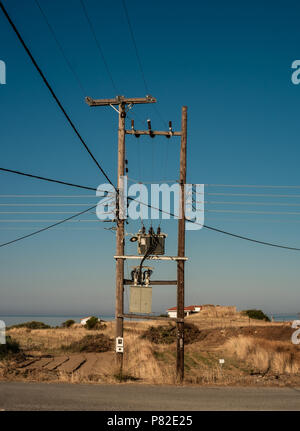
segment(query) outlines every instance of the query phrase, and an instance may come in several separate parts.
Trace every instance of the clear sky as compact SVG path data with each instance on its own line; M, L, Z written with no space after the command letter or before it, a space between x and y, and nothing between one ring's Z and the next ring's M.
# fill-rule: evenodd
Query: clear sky
M139 127L146 127L140 122L150 118L154 129L164 129L164 121L172 120L175 130L180 128L181 105L188 105L188 182L218 185L206 187L205 224L265 241L300 247L300 188L233 188L219 185L242 185L299 186L300 87L291 83L292 62L300 58L299 1L226 1L126 1L149 90L158 100L159 116L152 106L135 106L131 113ZM114 265L115 235L92 214L80 218L81 222L72 223L0 249L0 313L111 314L114 309L115 290ZM117 114L110 108L89 108L84 101L84 95L96 98L112 97L116 94L94 40L79 0L39 0L72 67L84 87L83 91L68 67L34 0L4 0L5 6L67 111L92 150L111 178L116 182L117 132ZM105 181L59 110L2 13L0 13L0 57L7 65L7 85L0 85L1 167L14 169L95 187ZM259 245L204 230L187 233L186 303L209 303L235 305L239 308L261 308L268 312L299 312L299 253ZM7 174L0 172L0 243L8 241L64 218L97 202L93 193ZM141 97L146 93L121 1L84 0L119 95ZM127 142L127 156L129 163L129 177L143 181L177 180L178 174L179 140L160 138L129 138ZM153 311L160 312L175 304L175 287L153 287ZM166 220L161 226L168 235L167 252L176 255L176 222ZM176 274L175 263L159 263L154 276L173 278ZM63 195L59 197L10 197L6 195ZM128 232L135 232L138 224L130 223L127 227ZM26 212L42 212L42 214L20 214ZM247 196L230 196L238 193Z

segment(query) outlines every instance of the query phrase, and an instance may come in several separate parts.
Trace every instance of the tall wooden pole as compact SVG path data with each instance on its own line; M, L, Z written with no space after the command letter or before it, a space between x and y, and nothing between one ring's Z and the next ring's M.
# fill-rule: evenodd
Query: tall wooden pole
M117 208L117 220L116 243L116 253L118 257L124 255L124 219L120 217L120 210L122 195L120 195L120 189L122 186L122 182L120 177L124 175L125 165L125 118L126 116L124 103L119 103L119 116L118 139L118 185ZM124 313L124 259L116 259L116 306L115 310L116 324L116 337L123 337L123 317L119 317ZM116 355L117 366L121 376L123 369L123 353L118 352Z
M185 194L186 172L186 159L187 137L187 108L185 105L182 109L181 142L180 159L180 202L178 226L178 256L183 257L185 256ZM177 322L177 358L176 365L177 377L182 383L184 376L184 280L184 261L178 261L177 266Z

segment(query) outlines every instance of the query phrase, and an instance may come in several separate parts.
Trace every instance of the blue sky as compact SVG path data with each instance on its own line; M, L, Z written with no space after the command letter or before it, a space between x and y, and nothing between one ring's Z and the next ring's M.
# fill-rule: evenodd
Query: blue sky
M156 1L149 2L126 0L149 90L158 100L159 117L152 106L135 106L131 113L139 127L146 127L139 121L151 118L154 129L164 129L164 121L172 120L175 130L180 128L181 105L188 105L188 183L285 186L299 185L300 87L291 83L291 63L300 57L298 19L300 6L296 1L202 2ZM81 217L82 222L73 223L1 249L0 313L86 313L109 314L113 313L115 293L113 256L115 245L114 234L95 221L95 215ZM60 1L39 0L69 60L84 86L82 91L60 52L34 0L5 0L5 6L67 111L99 161L112 179L116 180L117 134L117 114L110 108L91 109L84 103L84 95L99 98L116 96L78 0ZM2 13L0 13L0 59L7 63L7 84L0 87L1 141L1 166L95 187L105 181L54 102ZM261 246L208 231L187 232L186 303L236 304L239 308L261 308L268 312L299 312L299 253ZM208 225L266 241L300 247L299 220L300 189L208 187L205 190L208 203L205 221ZM63 219L70 214L4 214L11 211L76 212L98 202L93 193L0 173L0 204L24 204L28 206L0 206L0 243L5 242L51 223L46 221ZM112 2L84 0L108 64L120 94L138 97L146 94L121 1ZM130 177L143 181L177 180L178 173L179 140L128 138L126 143ZM153 310L159 312L175 303L175 287L154 287ZM176 222L162 222L163 230L168 233L167 252L176 255ZM174 263L156 265L155 276L173 278L177 271ZM3 195L64 195L57 198L40 198L8 197ZM74 203L78 206L28 207L31 203L42 204ZM235 194L271 194L275 196L229 196ZM127 226L128 232L134 232L138 225L131 223ZM252 213L214 212L216 210L256 212ZM36 222L4 222L24 219ZM258 210L273 214L256 214Z

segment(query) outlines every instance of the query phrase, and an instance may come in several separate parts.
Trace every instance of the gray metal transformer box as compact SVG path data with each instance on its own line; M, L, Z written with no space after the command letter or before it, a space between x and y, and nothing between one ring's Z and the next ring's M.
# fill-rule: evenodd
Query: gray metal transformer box
M152 287L148 286L146 286L148 287L136 285L138 286L130 286L130 297L129 312L132 313L140 313L142 314L151 313L152 307Z
M156 246L151 253L153 255L164 255L165 253L165 241L166 235L164 234L157 234L153 235L147 234L139 234L138 237L138 251L139 255L145 255L148 251L153 243L155 237L157 244Z

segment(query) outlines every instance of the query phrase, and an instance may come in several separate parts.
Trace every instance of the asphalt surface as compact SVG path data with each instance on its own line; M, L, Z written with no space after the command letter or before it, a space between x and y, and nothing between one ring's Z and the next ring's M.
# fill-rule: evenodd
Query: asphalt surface
M76 411L85 410L117 411L128 410L148 410L152 411L159 410L168 411L173 410L187 410L191 411L212 410L300 410L300 388L215 387L186 387L154 386L130 384L110 385L26 383L16 382L0 382L0 410L20 411L45 410L55 411L68 410Z

